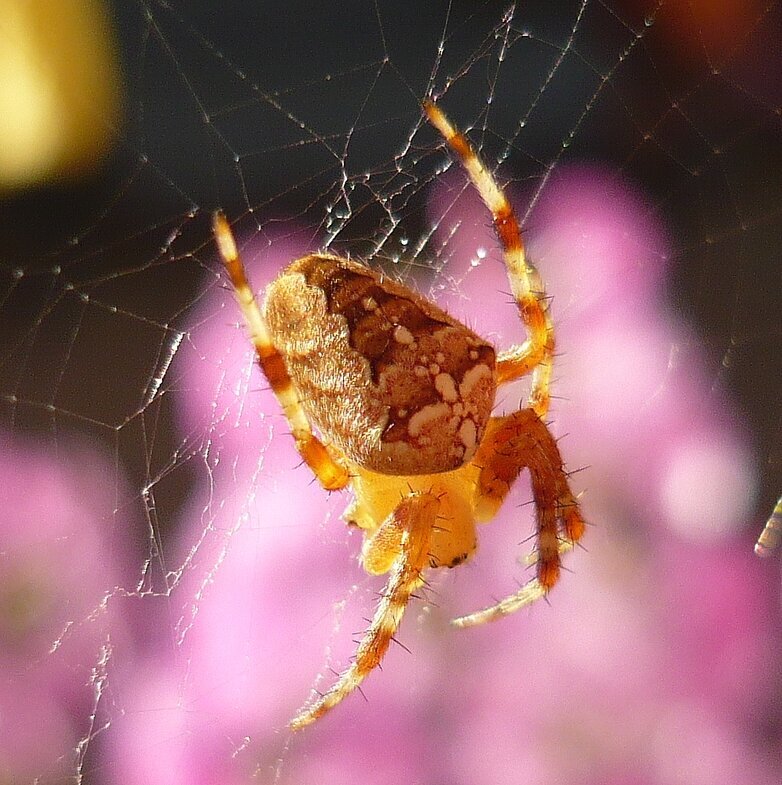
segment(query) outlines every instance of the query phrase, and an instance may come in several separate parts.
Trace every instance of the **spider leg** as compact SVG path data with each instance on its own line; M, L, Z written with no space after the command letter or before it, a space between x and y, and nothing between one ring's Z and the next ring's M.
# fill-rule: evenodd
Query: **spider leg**
M336 490L344 487L349 481L348 471L332 457L323 443L314 435L282 357L273 344L259 307L248 281L231 229L225 217L220 211L213 216L213 228L218 248L233 286L235 296L242 312L262 370L284 411L301 457L314 473L324 488L328 490Z
M497 365L498 381L502 383L516 379L534 370L529 397L529 404L541 418L546 415L549 404L549 389L554 342L553 326L546 305L544 285L535 267L527 260L518 221L510 202L465 135L454 127L437 105L427 100L423 105L429 120L442 135L451 149L455 153L492 215L494 226L501 245L511 289L528 336L526 341L499 354Z
M429 561L430 534L436 518L438 506L437 497L430 493L415 493L405 497L367 542L362 555L363 565L368 572L376 574L391 570L389 579L369 628L358 646L354 661L340 676L335 684L315 702L299 711L289 725L294 730L298 730L314 722L359 687L368 674L380 664L400 623L410 597L423 583L422 574Z
M508 416L492 418L474 462L480 469L476 492L475 513L478 520L488 520L496 513L522 469L527 467L530 472L536 511L537 552L534 560L537 575L516 593L485 609L453 620L454 625L461 627L472 626L503 617L545 596L558 580L560 571L560 556L582 537L585 525L577 503L570 489L556 442L545 425L532 409L523 409Z
M759 556L763 557L767 556L774 550L779 547L782 542L782 496L780 496L755 545L755 553Z

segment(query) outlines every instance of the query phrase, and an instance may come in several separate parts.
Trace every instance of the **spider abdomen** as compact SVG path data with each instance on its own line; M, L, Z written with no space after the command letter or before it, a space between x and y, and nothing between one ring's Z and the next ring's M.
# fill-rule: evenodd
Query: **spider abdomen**
M355 463L370 470L387 474L428 474L452 470L471 459L481 439L493 405L496 387L495 352L492 346L448 314L413 291L355 262L328 255L309 255L291 264L268 288L264 307L267 326L305 409L325 437Z

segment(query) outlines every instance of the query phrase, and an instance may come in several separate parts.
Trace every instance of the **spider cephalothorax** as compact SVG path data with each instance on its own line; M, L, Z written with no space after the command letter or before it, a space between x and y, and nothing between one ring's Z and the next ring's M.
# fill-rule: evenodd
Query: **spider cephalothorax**
M537 540L536 577L511 596L483 610L455 620L462 627L501 617L545 595L559 578L560 554L583 536L584 524L567 480L556 443L543 421L549 405L549 380L555 338L536 269L526 260L517 220L508 201L467 140L431 101L424 103L426 114L462 163L493 216L513 294L528 335L526 342L497 354L492 345L413 290L355 262L325 254L313 254L292 262L268 288L262 310L253 297L228 224L222 214L215 215L215 234L263 371L282 405L301 456L328 491L351 486L354 496L344 518L365 531L362 565L371 574L391 573L380 604L351 664L328 692L300 711L290 725L296 730L314 721L349 694L382 659L413 592L422 585L425 568L452 567L469 558L476 548L475 523L493 518L522 469L529 469L536 508ZM529 406L506 416L491 417L497 386L532 372Z

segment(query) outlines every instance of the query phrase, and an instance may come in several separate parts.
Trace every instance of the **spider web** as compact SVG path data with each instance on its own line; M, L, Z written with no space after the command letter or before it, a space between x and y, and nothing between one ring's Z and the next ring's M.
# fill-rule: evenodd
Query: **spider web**
M0 428L5 492L0 599L3 670L0 708L0 779L10 782L374 782L593 781L774 783L781 775L778 568L752 559L751 544L782 488L782 273L778 253L782 205L782 6L777 2L598 0L551 2L309 3L115 0L110 9L123 73L124 120L104 119L116 149L87 181L5 196L0 277ZM293 737L284 727L314 683L323 690L350 656L381 586L356 565L361 539L339 521L346 498L322 493L299 464L277 405L257 371L210 235L210 215L219 206L232 222L254 286L260 290L288 260L318 248L363 259L416 286L503 347L521 336L487 214L421 114L419 100L434 95L508 189L524 228L529 253L547 283L559 340L552 420L574 480L591 522L587 554L575 554L551 605L469 634L449 630L446 620L514 590L527 574L513 559L532 526L529 488L521 481L495 525L482 530L479 561L434 578L424 598L411 605L397 646L365 688L312 730ZM501 396L507 412L523 401L523 383Z

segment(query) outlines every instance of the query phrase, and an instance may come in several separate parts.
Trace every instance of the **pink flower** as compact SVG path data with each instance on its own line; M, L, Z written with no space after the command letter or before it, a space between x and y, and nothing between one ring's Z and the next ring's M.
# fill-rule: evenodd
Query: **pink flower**
M114 647L127 646L129 636L117 602L127 587L120 563L132 563L125 538L130 518L118 502L123 488L114 466L88 448L60 443L56 452L2 434L0 438L0 706L0 779L10 782L32 781L35 777L65 778L74 774L79 763L78 743L89 738L93 724L89 717L96 711Z

